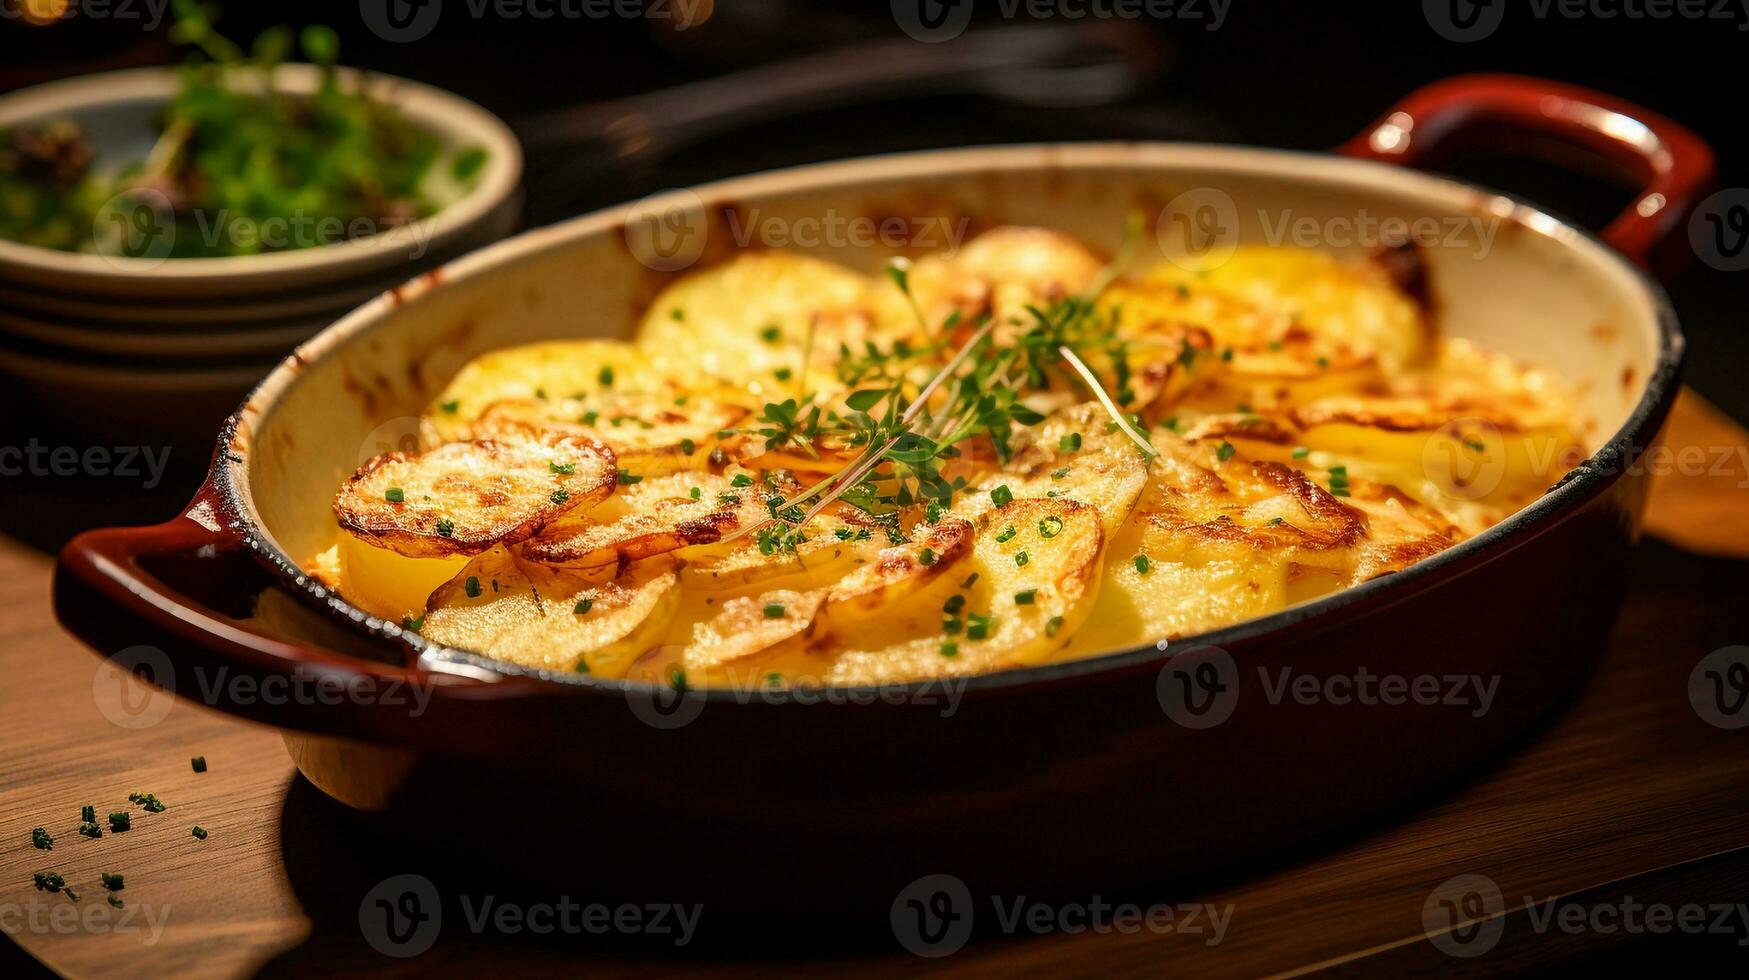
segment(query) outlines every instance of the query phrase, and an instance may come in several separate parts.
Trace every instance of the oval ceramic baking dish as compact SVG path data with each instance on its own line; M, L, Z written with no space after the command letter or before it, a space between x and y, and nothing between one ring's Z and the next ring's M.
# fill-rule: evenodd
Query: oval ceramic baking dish
M1335 828L1430 787L1499 748L1580 679L1612 629L1646 486L1628 465L1653 441L1677 390L1682 343L1668 302L1641 269L1710 182L1712 153L1677 124L1598 94L1529 79L1474 75L1418 91L1335 156L1201 145L1093 144L954 150L833 163L720 182L634 209L598 213L497 244L370 302L301 348L263 382L222 432L208 484L183 516L161 527L91 531L65 548L55 582L60 620L101 654L155 647L156 682L226 711L281 727L303 773L325 792L458 863L474 850L500 877L587 882L596 894L683 894L749 910L792 895L784 913L879 914L909 880L949 872L975 888L1013 894L1108 888L1211 869ZM1180 644L1151 644L1081 661L880 691L671 693L635 684L514 673L467 654L431 649L310 581L297 564L332 541L331 490L470 359L490 349L549 338L621 335L667 276L635 258L636 217L665 213L700 236L706 262L731 245L730 220L897 215L1053 226L1112 250L1129 214L1204 187L1228 195L1244 238L1258 239L1285 216L1333 229L1367 214L1493 230L1458 247L1426 247L1441 328L1577 380L1590 458L1510 521L1398 574ZM1490 139L1503 130L1551 137L1621 164L1641 185L1631 208L1597 239L1509 197L1405 168L1463 139ZM1296 699L1276 686L1290 674L1319 680L1474 678L1493 689L1489 701ZM525 833L494 835L491 849L455 848L457 833L514 815L518 825L549 821L579 830L576 846ZM213 676L278 685L291 696L237 698ZM886 252L845 246L815 253L872 271ZM361 628L348 632L279 594L289 590ZM260 578L280 587L256 600Z

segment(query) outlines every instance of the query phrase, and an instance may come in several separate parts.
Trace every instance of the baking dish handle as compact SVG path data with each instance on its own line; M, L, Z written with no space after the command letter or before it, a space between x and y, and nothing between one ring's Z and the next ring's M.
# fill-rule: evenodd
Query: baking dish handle
M467 694L467 689L521 686L522 678L457 675L355 657L270 636L248 625L255 596L272 581L236 533L224 524L223 506L210 480L184 512L164 525L97 529L79 534L62 549L54 574L54 607L62 626L99 653L181 696L248 719L282 727L392 739L406 730L414 693L421 712L449 699L430 695Z
M1337 149L1342 154L1420 167L1461 144L1496 145L1491 136L1505 133L1555 140L1597 154L1629 175L1640 187L1634 201L1602 231L1602 239L1639 265L1667 269L1678 256L1666 244L1680 235L1688 214L1713 185L1715 156L1709 146L1689 129L1663 116L1614 97L1576 86L1537 78L1498 74L1475 74L1444 79L1410 93L1370 127Z

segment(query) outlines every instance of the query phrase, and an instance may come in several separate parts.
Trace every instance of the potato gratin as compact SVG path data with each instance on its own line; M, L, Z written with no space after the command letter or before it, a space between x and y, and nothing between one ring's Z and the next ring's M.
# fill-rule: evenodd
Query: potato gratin
M1483 530L1538 496L1581 457L1566 392L1549 376L1432 332L1419 254L1403 250L1348 263L1315 251L1249 246L1207 272L1169 265L1134 273L1053 230L1006 227L983 234L956 254L901 262L872 277L798 254L753 252L674 282L653 304L633 341L556 341L494 352L469 363L425 413L423 453L389 453L362 466L334 499L342 543L314 559L312 571L357 604L439 644L526 667L694 686L799 686L907 681L1038 664L1199 634L1402 569Z

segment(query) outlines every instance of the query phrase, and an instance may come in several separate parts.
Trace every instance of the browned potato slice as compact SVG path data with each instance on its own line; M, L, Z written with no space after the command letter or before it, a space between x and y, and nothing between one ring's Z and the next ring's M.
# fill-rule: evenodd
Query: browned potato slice
M975 518L995 506L993 494L1002 486L1014 498L1070 499L1095 507L1108 535L1125 522L1147 482L1149 461L1136 444L1112 425L1111 418L1097 403L1085 403L1055 412L1035 429L1033 443L1017 452L1008 464L975 480L975 489L956 501L954 511Z
M606 446L586 437L554 437L541 440L483 440L450 444L416 455L393 451L368 461L340 490L332 504L341 526L352 534L411 558L476 554L496 544L520 542L563 513L597 503L613 494L617 472L615 456Z
M711 543L768 515L759 484L736 487L731 478L707 472L648 478L622 489L605 511L575 514L547 526L524 546L523 557L540 563L582 568L629 562L689 546Z
M487 353L468 363L426 410L423 420L440 441L468 439L471 425L491 405L505 401L585 399L628 392L665 393L675 384L652 370L648 362L636 348L624 342L607 340L542 341ZM673 390L670 397L687 393L682 390Z
M702 465L724 430L732 428L748 414L746 408L703 395L677 396L664 392L656 394L609 393L586 398L529 399L503 400L487 406L470 428L471 436L478 438L554 433L588 436L613 448L622 468L633 474L650 476L687 470Z
M967 326L988 311L1000 326L1031 323L1028 305L1046 309L1055 301L1079 294L1092 284L1106 263L1078 238L1046 228L1007 226L984 232L955 253L932 255L916 261L908 274L912 292L933 330L957 311Z
M671 564L662 560L640 563L618 578L608 579L558 571L516 560L505 548L494 548L477 558L429 598L422 634L435 642L527 667L566 671L577 670L611 678L622 677L638 657L658 644L666 621L681 599Z
M687 670L709 672L756 654L778 651L781 646L803 644L813 635L826 594L823 590L775 590L752 597L738 597L725 600L719 613L707 621L695 625L692 638L683 655Z
M1105 536L1097 509L1070 499L1021 499L991 510L978 519L971 568L979 574L961 590L956 630L951 634L936 628L925 634L890 638L876 626L867 637L846 637L847 650L834 662L829 676L833 683L860 684L969 674L1044 662L1065 646L1087 617L1099 589Z
M680 571L686 587L709 592L769 587L781 582L805 589L830 585L888 543L885 529L866 514L846 505L836 505L824 511L805 526L799 539L782 540L783 525L771 525L764 534L746 534L731 542L687 548L678 555L687 561Z
M872 562L859 567L838 581L827 594L827 608L835 628L842 628L869 617L925 587L948 570L955 568L971 554L974 534L971 523L956 517L945 516L935 525L922 524L913 530L914 541L882 549Z

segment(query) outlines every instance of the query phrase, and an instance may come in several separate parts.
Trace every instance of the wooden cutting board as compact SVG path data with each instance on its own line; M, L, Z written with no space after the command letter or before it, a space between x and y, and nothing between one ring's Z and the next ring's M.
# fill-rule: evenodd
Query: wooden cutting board
M368 890L389 875L419 870L382 858L335 807L297 776L275 732L179 702L156 725L131 731L109 721L117 698L150 698L144 686L97 659L60 631L49 614L48 558L6 541L0 547L0 780L0 924L18 946L0 968L39 961L62 975L234 976L267 972L482 974L764 975L774 968L836 977L944 970L1003 976L1017 973L1248 976L1335 968L1404 973L1456 966L1493 973L1601 951L1615 960L1638 949L1632 935L1538 931L1535 901L1563 896L1588 909L1621 903L1739 901L1749 885L1749 729L1729 732L1705 721L1689 699L1689 678L1702 656L1749 636L1749 529L1749 472L1734 447L1749 445L1749 435L1694 396L1678 401L1666 445L1698 448L1726 461L1658 478L1649 526L1696 555L1654 541L1643 545L1623 618L1599 670L1550 721L1479 772L1410 808L1220 882L1125 897L1142 903L1201 904L1231 911L1218 944L1207 930L986 938L940 960L918 960L890 945L858 952L831 951L832 936L732 950L631 949L586 937L561 943L498 933L471 934L452 908L436 946L411 961L385 958L362 939L358 912ZM1499 885L1507 912L1497 945L1476 960L1454 960L1430 942L1422 915L1436 886L1465 873L1485 875ZM80 806L133 810L133 830L91 841L74 833ZM37 870L56 870L80 892L80 902L31 889ZM458 846L485 846L463 800L453 812L431 816L458 824ZM129 916L108 908L99 873L123 872ZM156 793L169 808L155 815L125 804L131 791ZM54 833L53 851L33 850L29 832L40 825ZM543 821L532 817L491 832L526 833ZM552 846L580 846L559 827ZM204 755L209 771L193 773L189 758ZM204 842L190 836L196 823L211 832Z

